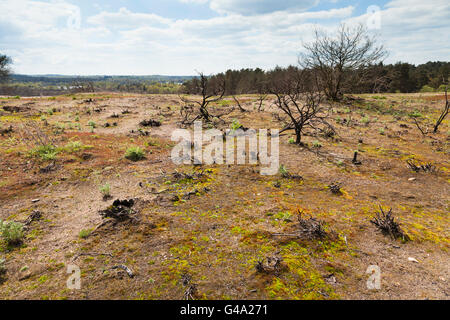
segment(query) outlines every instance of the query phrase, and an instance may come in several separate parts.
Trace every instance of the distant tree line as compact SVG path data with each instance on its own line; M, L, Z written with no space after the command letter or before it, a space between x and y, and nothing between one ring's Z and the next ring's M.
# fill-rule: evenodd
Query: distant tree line
M193 78L189 76L162 76L158 75L146 76L75 76L53 75L31 75L11 74L9 66L13 61L8 57L0 54L0 95L37 96L50 96L55 95L105 91L110 92L125 92L151 94L178 94L181 90L183 81Z
M387 64L379 63L368 67L364 69L366 76L357 82L351 83L351 85L343 87L343 93L393 93L397 92L406 93L425 91L444 91L444 86L448 81L450 74L450 62L438 62L429 62L422 64L416 66L412 64L399 62L395 64ZM285 67L277 67L269 71L265 71L259 68L253 69L230 70L209 77L211 86L216 82L218 86L224 81L226 85L225 95L252 94L259 94L269 91L270 84L286 76L294 71L299 71L300 67L294 66ZM185 82L184 87L185 93L194 94L196 93L198 78L194 78ZM352 72L354 73L361 71L357 70Z

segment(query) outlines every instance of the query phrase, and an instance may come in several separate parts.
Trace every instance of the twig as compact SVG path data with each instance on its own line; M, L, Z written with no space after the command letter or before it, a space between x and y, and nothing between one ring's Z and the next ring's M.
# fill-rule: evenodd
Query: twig
M110 253L80 253L78 254L71 260L74 261L80 257L81 256L108 256L112 257L114 256Z

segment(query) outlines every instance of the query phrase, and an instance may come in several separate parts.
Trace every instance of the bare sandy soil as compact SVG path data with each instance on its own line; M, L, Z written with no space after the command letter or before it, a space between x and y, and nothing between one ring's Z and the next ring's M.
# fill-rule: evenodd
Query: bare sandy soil
M3 241L0 245L0 258L5 259L6 273L0 281L0 299L183 299L189 292L194 299L449 299L450 134L449 119L445 120L437 134L421 135L410 115L414 114L423 126L434 124L444 103L442 94L383 94L361 95L356 99L334 106L331 121L338 131L335 137L326 137L317 132L309 132L304 138L304 147L289 143L290 133L280 136L280 162L293 174L301 175L303 179L284 178L280 175L262 177L259 165L176 166L169 157L175 143L170 140L172 131L179 127L181 102L177 96L97 93L99 94L37 98L0 98L0 216L2 220L28 223L22 244L12 246ZM240 97L247 112L234 111L216 126L222 130L229 128L233 119L250 128L279 128L270 98L265 102L264 111L257 112L257 96ZM371 222L380 206L391 210L409 240L393 239L381 233ZM297 230L299 212L305 217L311 216L323 222L327 235L323 239L288 236ZM98 212L108 208L117 199L135 199L131 219L117 222L102 217ZM369 290L366 285L369 265L377 265L381 271L381 290ZM81 270L81 290L67 289L68 265L77 265ZM37 133L57 146L54 156L44 158L37 150ZM134 162L124 158L127 148L138 145L146 152L143 160ZM406 164L407 160L433 165L433 172L413 172ZM138 124L146 118L161 121L161 127L143 127ZM334 182L341 182L341 194L333 194L328 186ZM104 199L99 186L110 184L111 197ZM232 98L212 107L224 110L233 106ZM359 152L360 165L352 164L354 150ZM41 216L30 222L29 217L37 210ZM119 265L128 266L134 277L128 275ZM193 178L181 176L177 173L194 174ZM275 268L270 261L280 261Z

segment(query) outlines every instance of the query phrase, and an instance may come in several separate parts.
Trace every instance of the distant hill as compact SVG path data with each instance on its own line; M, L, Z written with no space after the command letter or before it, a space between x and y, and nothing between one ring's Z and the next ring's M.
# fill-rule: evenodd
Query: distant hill
M13 74L10 79L14 82L39 82L45 85L53 85L65 83L71 83L75 81L80 81L87 82L85 81L96 82L101 81L124 82L128 82L132 81L135 82L148 81L161 82L168 83L166 82L181 83L191 79L195 76L172 76L158 75L136 76L114 76L96 75L88 76L66 75L51 74L45 75L33 75Z

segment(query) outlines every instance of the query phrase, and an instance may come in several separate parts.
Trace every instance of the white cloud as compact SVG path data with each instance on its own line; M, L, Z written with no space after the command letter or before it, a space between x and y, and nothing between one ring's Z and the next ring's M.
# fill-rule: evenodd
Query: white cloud
M402 61L416 63L424 63L431 60L449 61L450 44L447 36L450 32L450 24L448 18L450 15L450 3L446 0L436 0L427 2L418 0L395 0L390 2L379 12L380 18L380 30L373 30L378 34L381 41L385 46L390 54L387 61L393 63L398 61ZM365 23L369 17L368 13L364 15L348 19L347 22L352 23Z
M209 0L178 0L182 3L187 3L200 4L204 4L209 2Z
M116 28L134 28L143 25L166 25L172 22L171 19L167 19L154 14L142 13L134 13L130 11L127 8L123 7L117 12L106 12L104 11L99 14L92 16L87 19L87 22L92 24L99 25L107 25Z
M222 10L234 2L248 5L217 17L202 19L170 19L151 13L133 12L125 7L115 11L106 11L84 18L80 29L70 29L65 21L80 8L62 0L50 2L23 0L2 0L0 4L1 19L0 24L0 50L12 56L15 62L13 67L17 73L107 74L193 74L195 69L210 73L223 71L229 68L260 67L268 69L278 65L296 64L302 41L310 41L315 25L331 30L342 21L353 23L366 21L367 15L353 17L354 7L350 6L327 10L308 11L296 10L272 11L260 15L254 6L251 14L244 17L252 1L227 1L211 0L211 4L222 4ZM390 61L424 62L430 60L447 60L450 49L448 40L450 8L445 0L435 0L432 4L418 1L394 0L387 4L381 12L381 29L377 30L390 53ZM276 8L287 8L292 2L279 0ZM308 1L295 1L304 4Z
M235 13L245 15L252 15L263 14L290 9L295 9L304 10L315 6L319 2L316 0L211 0L210 8L220 13Z

